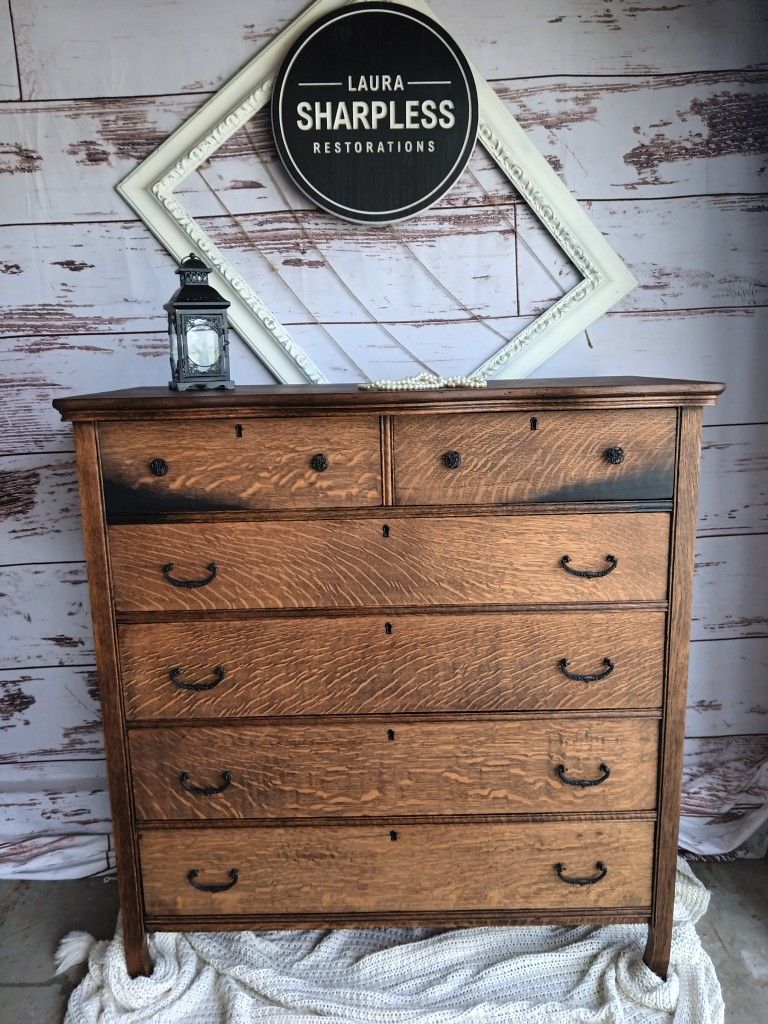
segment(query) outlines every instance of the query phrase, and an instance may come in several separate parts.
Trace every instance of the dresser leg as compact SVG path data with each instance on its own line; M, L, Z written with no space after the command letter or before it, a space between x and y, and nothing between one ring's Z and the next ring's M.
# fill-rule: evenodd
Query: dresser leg
M672 920L670 915L669 920L657 921L648 925L648 936L643 959L646 965L663 980L666 980L669 961L671 941Z
M127 970L130 977L147 976L152 974L154 966L149 955L146 932L139 929L126 929L124 924L124 946Z

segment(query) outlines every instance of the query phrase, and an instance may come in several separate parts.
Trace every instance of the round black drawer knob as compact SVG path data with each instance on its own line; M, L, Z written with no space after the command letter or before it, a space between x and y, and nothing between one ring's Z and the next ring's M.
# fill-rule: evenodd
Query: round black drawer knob
M153 475L161 477L167 474L169 466L167 462L161 458L155 458L150 462L149 467Z
M325 472L329 467L329 461L326 455L322 453L318 453L313 455L310 461L310 464L313 469L318 472Z
M461 456L459 452L455 451L448 451L442 455L442 461L446 468L453 469L459 468L461 464Z
M609 447L605 452L605 458L610 464L617 465L622 463L625 458L625 451L620 447Z

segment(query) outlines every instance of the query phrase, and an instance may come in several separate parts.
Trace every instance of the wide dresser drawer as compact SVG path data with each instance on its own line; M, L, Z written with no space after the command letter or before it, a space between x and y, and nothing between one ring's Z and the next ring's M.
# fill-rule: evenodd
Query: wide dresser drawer
M162 523L111 526L109 532L115 601L118 611L425 606L457 606L495 604L570 604L586 602L659 601L666 600L669 515L661 512L552 515L499 515L471 517L416 517L299 521Z
M136 728L129 734L137 819L158 820L402 815L543 813L548 812L650 810L655 807L659 725L655 719L551 718L529 720L511 717L469 722L462 720L402 720L394 717L381 721L324 719L311 722Z
M444 414L393 417L396 504L426 505L445 504L499 504L515 502L551 502L670 498L673 492L676 428L676 414L674 409L567 411Z
M206 419L196 422L105 422L99 425L99 446L107 514L269 509L306 509L381 505L381 454L379 417L371 415L355 417L315 417L230 419Z
M142 829L139 844L145 908L149 919L188 915L215 916L284 914L288 915L380 912L401 913L542 909L643 908L650 907L654 824L651 820L613 820L578 822L524 823L469 822L450 824L361 825L170 829Z
M409 712L484 712L589 709L661 708L665 622L664 611L599 610L595 611L337 614L304 616L255 616L246 620L131 623L119 626L120 663L126 715L131 720Z

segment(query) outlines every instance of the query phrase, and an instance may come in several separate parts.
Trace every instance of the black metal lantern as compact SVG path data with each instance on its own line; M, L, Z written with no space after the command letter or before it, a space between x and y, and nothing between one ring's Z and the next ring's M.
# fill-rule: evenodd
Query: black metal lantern
M168 387L178 391L197 390L232 389L235 385L229 378L229 349L227 309L231 305L208 282L209 268L192 253L182 260L177 273L181 280L180 286L164 307L168 314L168 324L172 378Z

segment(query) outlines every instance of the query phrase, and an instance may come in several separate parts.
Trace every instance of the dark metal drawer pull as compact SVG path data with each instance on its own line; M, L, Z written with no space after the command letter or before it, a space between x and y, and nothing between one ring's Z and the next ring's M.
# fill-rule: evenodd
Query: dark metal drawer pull
M181 588L192 589L202 587L207 585L213 581L217 574L217 565L211 562L207 567L209 576L201 580L183 580L175 578L170 575L174 568L174 563L167 563L162 570L165 579L173 586Z
M457 451L448 451L443 454L442 459L444 466L449 469L456 469L460 467L462 459L460 453Z
M608 567L602 570L578 570L570 567L571 558L568 554L561 556L560 564L569 574L583 578L597 578L606 576L614 570L618 564L618 560L615 556L608 554L604 557L609 564Z
M592 674L580 674L571 672L567 669L570 663L568 659L564 658L558 662L558 666L565 677L570 680L584 682L592 682L599 681L608 677L613 671L615 666L611 659L607 657L603 659L604 671Z
M598 778L592 779L577 779L568 776L566 767L562 764L559 764L556 769L556 773L562 782L567 785L575 787L585 788L599 785L609 778L610 774L610 770L608 766L602 763L598 766L601 774Z
M606 449L604 455L606 459L610 464L617 465L621 464L625 458L625 452L621 447L615 446L617 447L610 447Z
M567 867L563 863L558 863L554 866L560 880L571 885L583 886L595 884L603 879L609 871L602 861L597 861L595 867L599 873L591 877L571 877L567 876L563 873Z
M214 679L210 682L204 683L198 683L186 682L181 679L182 668L178 667L173 668L169 672L170 679L176 687L187 690L198 692L211 690L217 686L225 677L226 673L222 666L216 666L213 670Z
M188 872L187 879L190 884L195 888L201 891L214 893L226 891L234 887L238 880L238 868L232 868L229 872L230 881L222 884L203 884L196 881L199 874L198 869L193 869Z
M225 791L231 783L231 774L228 770L221 773L223 781L221 785L215 786L199 787L189 783L190 774L186 772L179 773L179 781L182 787L188 792L197 796L210 796L219 794Z
M167 462L161 458L153 458L149 464L149 467L153 475L160 477L167 474L169 467Z
M329 467L329 461L327 457L324 453L315 453L310 460L311 467L317 472L325 472Z

